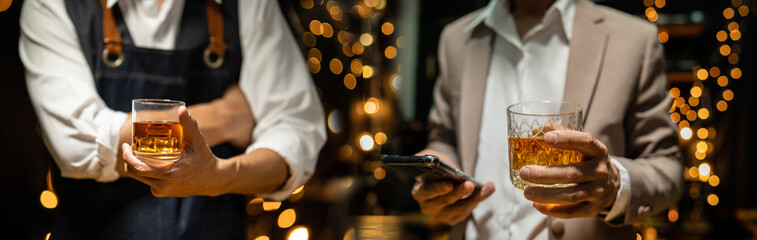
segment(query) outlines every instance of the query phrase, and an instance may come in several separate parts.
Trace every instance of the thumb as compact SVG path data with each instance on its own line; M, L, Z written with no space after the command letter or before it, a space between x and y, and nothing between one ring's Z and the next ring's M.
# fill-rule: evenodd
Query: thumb
M178 111L179 117L179 122L182 127L183 131L183 140L185 141L185 145L193 149L200 149L205 146L205 142L203 137L200 131L197 123L195 119L190 115L185 106L181 106Z

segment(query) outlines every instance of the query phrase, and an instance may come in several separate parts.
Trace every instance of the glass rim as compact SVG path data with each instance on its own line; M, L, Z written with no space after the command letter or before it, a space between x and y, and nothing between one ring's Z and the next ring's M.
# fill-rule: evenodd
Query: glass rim
M529 116L544 117L565 116L583 112L583 108L581 105L573 103L562 101L540 100L542 101L529 101L519 102L511 105L507 107L507 112L519 115ZM535 103L548 103L553 104L568 105L576 107L576 110L568 112L551 114L540 114L524 113L512 110L514 106L526 104L533 104Z
M176 105L186 105L185 101L166 99L133 99L132 102L134 104L138 103L145 104L150 104L148 103L155 104Z

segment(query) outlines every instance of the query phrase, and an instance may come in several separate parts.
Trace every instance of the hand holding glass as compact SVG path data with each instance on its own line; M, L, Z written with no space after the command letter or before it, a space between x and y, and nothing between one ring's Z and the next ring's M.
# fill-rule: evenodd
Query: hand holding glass
M509 144L510 174L511 180L514 186L522 190L530 186L547 187L567 187L575 184L553 184L549 185L529 183L520 178L519 171L523 166L532 165L550 166L571 164L580 162L583 156L579 151L553 148L544 142L544 134L553 130L574 130L579 131L583 130L582 117L582 109L580 105L561 102L541 101L516 103L507 108Z
M183 130L179 123L178 108L186 105L181 101L161 99L134 99L132 102L132 115L133 129L132 148L136 157L144 162L165 163L172 163L180 158L183 150Z

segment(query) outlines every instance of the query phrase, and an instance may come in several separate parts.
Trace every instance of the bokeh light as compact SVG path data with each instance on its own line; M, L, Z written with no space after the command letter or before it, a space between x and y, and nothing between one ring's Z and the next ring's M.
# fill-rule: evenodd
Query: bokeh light
M296 214L294 210L295 209L287 209L283 211L282 211L279 216L277 222L278 226L281 228L288 228L292 226L296 220Z
M43 207L50 209L56 208L58 204L58 199L56 195L56 194L49 190L44 190L40 195L40 201Z

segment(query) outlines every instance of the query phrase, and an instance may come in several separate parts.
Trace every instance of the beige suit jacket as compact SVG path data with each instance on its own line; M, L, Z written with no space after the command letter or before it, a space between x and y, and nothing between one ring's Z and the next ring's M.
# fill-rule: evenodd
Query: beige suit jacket
M564 101L583 105L585 110L584 129L606 145L612 157L616 158L627 168L630 178L630 201L624 215L611 224L598 217L574 219L548 218L547 225L551 239L635 239L635 234L630 224L658 213L675 203L680 195L683 182L682 176L683 170L677 145L677 132L666 113L673 100L667 96L662 45L657 40L657 29L654 25L636 17L583 0L577 0L570 50ZM494 32L484 24L480 24L470 31L463 30L481 11L476 11L446 26L442 34L439 47L440 74L434 89L434 104L429 117L431 129L428 148L443 153L458 164L466 173L473 174L476 162L480 129L486 79L490 65ZM453 227L451 237L460 237L465 226L465 222Z

